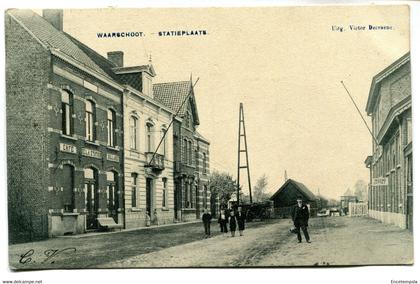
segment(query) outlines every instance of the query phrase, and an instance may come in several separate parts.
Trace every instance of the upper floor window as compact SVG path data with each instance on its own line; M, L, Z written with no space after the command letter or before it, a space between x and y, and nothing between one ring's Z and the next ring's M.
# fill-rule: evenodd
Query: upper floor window
M148 75L143 73L142 80L142 90L143 94L150 96L154 95L153 94L153 89L152 80L151 76Z
M190 141L188 141L188 164L191 165L192 165L192 142Z
M108 134L107 139L108 137L108 146L115 146L116 144L116 137L115 133L116 123L116 115L114 110L108 109L107 114L107 120Z
M146 138L147 152L154 152L153 146L154 148L153 139L153 125L149 123L147 123L146 126Z
M73 95L67 91L62 91L61 95L62 107L62 130L63 134L68 135L72 135L73 133L73 122L72 118L73 114Z
M412 143L412 122L411 118L407 118L407 124L406 128L407 127L406 131L407 139L407 143L408 145L411 141Z
M86 135L86 139L89 141L94 141L96 137L95 132L95 103L89 100L86 101L85 110L85 121Z
M161 131L161 139L163 139L162 142L161 146L162 152L162 154L165 158L167 154L167 138L166 131L168 131L164 128L162 128Z
M130 149L137 150L138 148L138 120L136 117L132 116L131 116L129 121L129 125Z
M203 153L203 173L206 173L207 171L207 154L205 153Z
M187 143L188 143L186 139L184 139L183 142L184 142L183 145L183 159L184 163L187 163L188 159L188 151L187 147L188 147Z

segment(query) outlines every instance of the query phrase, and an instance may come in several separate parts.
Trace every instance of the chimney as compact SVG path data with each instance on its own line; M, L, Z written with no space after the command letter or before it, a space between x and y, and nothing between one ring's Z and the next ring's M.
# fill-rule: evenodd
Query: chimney
M123 61L124 53L121 51L110 51L112 52L108 52L107 55L108 60L109 60L114 63L117 67L123 67Z
M42 14L43 18L47 21L58 30L61 31L63 31L63 10L61 9L44 9L42 12Z

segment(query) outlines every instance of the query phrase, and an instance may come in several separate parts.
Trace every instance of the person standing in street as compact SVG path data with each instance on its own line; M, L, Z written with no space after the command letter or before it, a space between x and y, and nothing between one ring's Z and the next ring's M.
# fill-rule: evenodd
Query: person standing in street
M227 234L227 228L228 216L226 216L226 214L225 210L221 210L219 215L218 222L220 225L221 233L226 234Z
M202 216L202 219L205 231L205 238L211 237L210 236L210 226L212 217L210 213L209 213L207 209L204 209L204 212Z
M246 214L243 212L242 211L242 207L239 206L238 209L236 216L237 221L238 225L238 228L240 236L243 236L243 232L245 229Z
M230 212L229 221L229 226L231 234L231 237L235 237L235 235L237 224L237 218L236 220L235 212L233 210Z
M309 214L309 210L307 205L303 203L302 197L300 195L297 199L297 205L293 208L292 213L292 218L296 231L299 244L303 240L300 231L301 229L305 237L307 243L311 242L307 228L308 226Z

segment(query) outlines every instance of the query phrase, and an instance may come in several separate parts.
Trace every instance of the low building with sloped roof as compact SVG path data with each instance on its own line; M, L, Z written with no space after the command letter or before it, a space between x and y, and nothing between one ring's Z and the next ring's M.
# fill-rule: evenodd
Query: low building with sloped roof
M315 216L317 209L317 199L315 195L302 183L296 181L292 179L288 179L270 198L273 202L274 208L274 212L277 217L287 218L290 217L291 211L293 207L297 204L297 198L301 197L304 203L306 203L310 209L311 216Z

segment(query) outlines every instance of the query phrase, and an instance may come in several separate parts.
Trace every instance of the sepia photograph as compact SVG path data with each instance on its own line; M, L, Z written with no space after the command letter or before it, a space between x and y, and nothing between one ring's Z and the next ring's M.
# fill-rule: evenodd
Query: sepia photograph
M410 7L405 5L326 5L322 6L153 8L96 8L4 9L7 201L8 266L13 271L62 269L165 268L267 268L414 265L412 88L410 41Z

